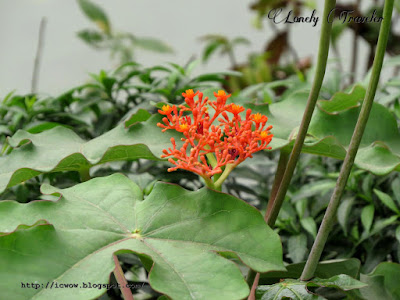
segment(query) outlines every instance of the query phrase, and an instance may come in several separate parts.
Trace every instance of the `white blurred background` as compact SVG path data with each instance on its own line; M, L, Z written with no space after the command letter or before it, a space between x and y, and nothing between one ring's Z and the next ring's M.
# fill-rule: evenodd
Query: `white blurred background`
M79 30L96 27L83 14L75 0L0 0L0 97L15 89L19 93L25 93L30 91L33 66L38 40L39 25L42 17L47 17L43 55L41 64L38 91L45 94L56 95L89 79L88 73L97 73L102 69L109 70L116 66L116 60L112 61L108 52L94 50L79 39L76 34ZM143 51L137 51L135 55L136 60L146 66L158 64L169 61L183 65L193 56L200 57L204 44L199 41L200 36L213 33L222 34L229 37L244 36L251 41L251 46L239 46L236 52L239 63L245 61L249 53L261 51L273 34L265 19L262 30L255 29L251 24L256 15L249 10L251 0L113 0L92 0L105 10L114 30L130 32L138 36L145 36L158 38L166 42L175 50L174 54L162 54ZM311 56L314 62L316 57L321 19L316 28L309 24L292 24L291 39L300 57ZM215 71L222 71L229 68L228 58L216 56L205 65L200 65L196 72ZM341 40L341 52L344 66L348 69L350 62L352 32L346 32ZM322 1L317 1L319 5L316 16L322 17ZM366 48L362 41L360 56L365 56ZM364 69L364 63L361 64L360 71Z

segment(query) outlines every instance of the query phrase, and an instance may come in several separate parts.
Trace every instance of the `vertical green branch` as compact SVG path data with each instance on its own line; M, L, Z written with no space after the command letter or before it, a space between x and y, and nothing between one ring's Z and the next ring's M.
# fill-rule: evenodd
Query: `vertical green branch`
M341 197L343 193L352 167L365 129L369 116L379 81L381 71L387 43L390 31L392 11L393 11L394 0L386 0L383 15L383 21L380 30L375 59L373 65L372 74L366 94L350 144L338 178L336 186L332 195L327 209L315 241L301 276L301 280L308 280L313 276L317 265L320 258L329 234L334 222Z
M336 0L325 0L324 7L317 62L316 67L316 71L313 83L299 130L294 146L288 160L287 153L281 153L280 162L281 167L278 168L276 177L267 210L265 215L265 219L269 226L273 227L279 213L296 166L308 129L319 94L325 74L329 50L331 32L333 20L329 20L330 12L335 8ZM253 282L248 300L255 300L255 291L258 285L260 275L257 273ZM250 271L248 281L252 281L254 273ZM287 169L282 168L283 166Z
M336 0L325 0L324 11L322 21L322 25L319 45L318 58L316 67L316 71L312 87L296 140L289 159L288 164L279 187L273 206L267 211L268 213L265 217L268 224L272 227L275 223L294 172L307 132L323 81L325 73L329 51L330 39L333 19L328 20L331 11L335 8Z
M265 216L264 218L269 215L269 211L272 209L279 186L287 166L288 159L290 152L286 149L280 149L280 155L274 180L273 184L271 189ZM259 275L261 274L255 272L254 270L250 269L247 275L247 279L246 280L248 284L252 286L249 299L255 299L250 297L253 295L254 296L259 280Z
M265 219L270 215L275 201L278 190L287 166L290 152L285 149L281 149L280 151L280 155L277 168L275 175L274 181L271 190L270 195L266 212L265 217Z

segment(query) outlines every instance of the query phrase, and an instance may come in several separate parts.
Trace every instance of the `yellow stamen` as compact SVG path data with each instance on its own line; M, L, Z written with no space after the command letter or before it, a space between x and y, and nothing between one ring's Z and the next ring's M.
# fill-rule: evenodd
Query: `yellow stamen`
M260 134L260 138L263 140L267 138L268 138L269 134L270 133L266 131L262 131Z
M220 96L226 96L226 92L223 90L218 90L218 91L217 95Z
M169 112L171 108L169 105L164 105L163 104L162 109L164 112Z
M189 126L186 124L181 124L179 127L181 131L185 131L188 130Z
M231 104L230 112L234 114L238 114L244 110L242 106L234 104Z
M194 95L194 93L193 89L189 89L185 91L186 97L190 97Z
M259 113L258 113L254 115L253 116L253 120L256 122L260 122L262 117L263 116Z

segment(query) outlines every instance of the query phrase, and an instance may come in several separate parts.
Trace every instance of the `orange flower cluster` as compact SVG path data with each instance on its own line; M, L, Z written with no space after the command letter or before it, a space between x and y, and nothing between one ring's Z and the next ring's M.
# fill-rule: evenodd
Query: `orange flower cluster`
M210 180L212 176L222 172L222 168L231 163L232 169L256 152L267 148L273 136L270 132L271 126L266 127L267 117L258 113L253 115L249 108L246 112L246 118L242 119L240 113L244 111L244 107L234 104L225 104L230 95L221 90L214 94L217 100L211 101L200 92L195 92L190 89L183 93L187 105L172 106L164 105L159 113L165 116L163 120L164 124L158 123L159 127L163 128L163 132L169 129L173 129L184 134L183 146L177 150L175 140L171 137L172 148L164 149L162 157L170 157L168 161L176 166L168 169L168 171L174 171L180 168L194 172L206 179ZM208 114L208 106L212 107L215 111L212 117ZM219 125L212 124L217 120ZM197 96L197 100L193 99Z

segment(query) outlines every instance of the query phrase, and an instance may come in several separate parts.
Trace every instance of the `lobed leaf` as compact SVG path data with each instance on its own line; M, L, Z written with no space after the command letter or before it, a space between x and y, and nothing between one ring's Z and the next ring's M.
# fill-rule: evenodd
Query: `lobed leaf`
M14 150L8 155L0 157L0 194L8 187L18 184L42 173L66 171L77 171L108 162L112 161L133 160L140 158L155 160L159 160L163 149L170 145L171 134L164 134L157 125L161 118L157 115L149 118L150 114L145 111L140 110L126 121L108 132L90 141L83 140L71 130L61 126L36 134L31 134L25 131L21 130L8 140ZM179 136L175 134L177 141L179 141Z
M204 188L195 192L188 191L176 185L158 183L143 202L141 191L137 185L121 174L115 174L108 177L94 179L67 189L60 189L47 185L42 185L42 193L61 196L57 201L42 200L23 204L12 201L0 201L0 248L0 288L5 299L95 299L107 290L105 285L102 289L82 288L83 283L107 284L113 268L112 254L131 252L153 263L150 271L149 282L154 289L174 299L241 299L247 296L249 289L238 267L216 253L230 253L258 272L284 269L282 261L282 248L278 235L267 226L262 216L255 208L232 196ZM58 284L78 284L78 288L49 288ZM21 288L21 283L39 283L38 289Z

